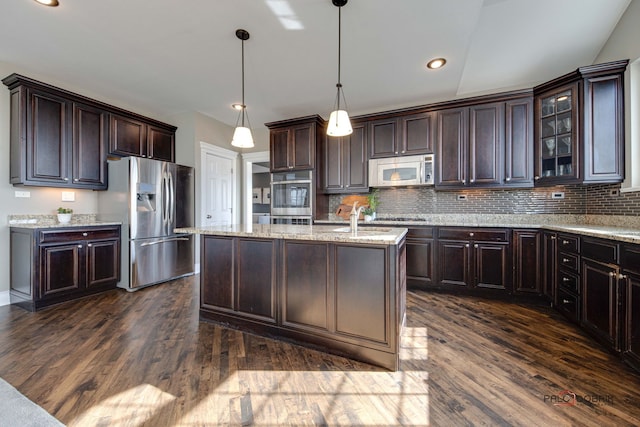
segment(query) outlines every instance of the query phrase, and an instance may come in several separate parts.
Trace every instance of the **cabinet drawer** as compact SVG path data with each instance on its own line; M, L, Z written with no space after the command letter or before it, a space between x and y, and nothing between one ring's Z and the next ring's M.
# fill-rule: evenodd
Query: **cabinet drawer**
M439 228L439 237L443 239L464 240L487 241L509 241L509 231L502 229L485 229L481 228L477 229L470 229L466 228L462 229L456 228Z
M620 257L621 259L621 265L622 269L628 272L632 272L640 275L640 245L626 244L622 246Z
M433 227L427 227L423 228L408 228L407 238L432 238L433 236Z
M619 245L613 241L606 241L597 239L583 238L581 248L581 257L586 258L609 264L618 264L618 259Z
M579 318L579 306L578 297L569 293L562 289L558 289L558 300L557 307L559 311L563 312L566 316L572 320L577 322Z
M579 262L579 256L577 255L564 252L558 252L558 265L578 272Z
M580 253L579 238L580 237L567 235L558 234L558 249L565 252Z
M581 292L579 285L580 283L579 276L571 273L560 270L558 273L558 283L559 287L566 291L573 293L571 294L580 295Z
M38 236L40 244L47 243L68 242L72 241L91 240L96 240L114 238L118 238L120 234L118 225L113 227L95 228L87 229L89 228L67 229L62 230L58 229L44 230L40 231Z

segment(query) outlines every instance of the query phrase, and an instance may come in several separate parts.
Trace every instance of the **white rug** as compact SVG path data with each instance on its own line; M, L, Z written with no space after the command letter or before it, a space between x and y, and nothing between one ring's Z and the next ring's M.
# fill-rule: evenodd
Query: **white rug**
M48 413L42 408L31 401L7 382L0 378L0 427L64 427L64 425Z

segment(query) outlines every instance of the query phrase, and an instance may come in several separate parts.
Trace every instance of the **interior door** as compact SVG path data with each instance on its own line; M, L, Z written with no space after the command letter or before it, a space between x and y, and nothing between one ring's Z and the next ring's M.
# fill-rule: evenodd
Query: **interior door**
M228 225L233 223L234 183L234 170L233 172L234 161L208 152L204 152L204 171L202 179L203 183L202 194L203 192L203 209L201 222L203 226Z

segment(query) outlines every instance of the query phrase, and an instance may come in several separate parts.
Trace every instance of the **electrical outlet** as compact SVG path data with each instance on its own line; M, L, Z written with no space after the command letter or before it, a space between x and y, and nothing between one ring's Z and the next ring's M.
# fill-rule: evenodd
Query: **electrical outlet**
M610 194L610 196L614 196L615 197L620 195L620 193L619 189L612 189L611 188L609 196Z
M15 191L15 197L18 198L30 198L30 192L28 191Z
M551 195L551 199L564 199L564 192L552 192Z
M457 195L457 200L466 201L467 199L467 195Z
M61 196L61 201L75 201L75 192L71 191L62 191Z

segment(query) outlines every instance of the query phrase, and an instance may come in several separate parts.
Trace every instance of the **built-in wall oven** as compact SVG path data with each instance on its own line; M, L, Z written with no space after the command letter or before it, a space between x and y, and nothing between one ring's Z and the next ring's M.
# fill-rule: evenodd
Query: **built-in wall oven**
M292 224L310 224L313 210L313 185L312 175L313 171L308 170L304 171L296 171L271 174L271 222L275 224L277 223Z

